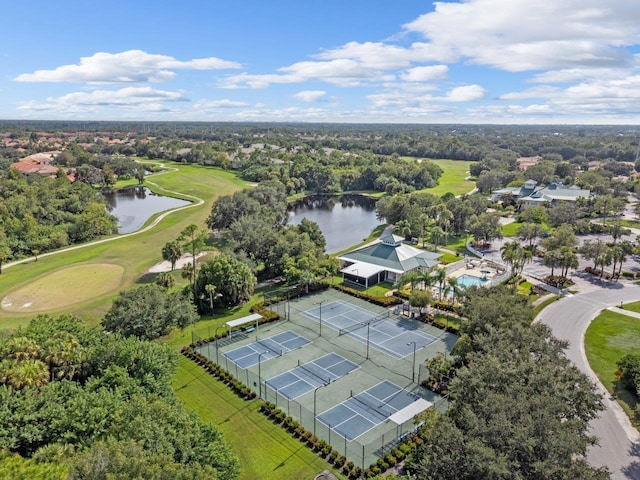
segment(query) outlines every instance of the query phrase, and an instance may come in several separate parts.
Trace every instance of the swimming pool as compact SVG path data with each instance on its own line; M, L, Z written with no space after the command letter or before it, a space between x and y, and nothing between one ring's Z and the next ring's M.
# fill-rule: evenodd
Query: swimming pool
M478 286L482 285L488 280L482 278L467 274L463 274L463 275L457 278L458 285L461 285L465 287Z

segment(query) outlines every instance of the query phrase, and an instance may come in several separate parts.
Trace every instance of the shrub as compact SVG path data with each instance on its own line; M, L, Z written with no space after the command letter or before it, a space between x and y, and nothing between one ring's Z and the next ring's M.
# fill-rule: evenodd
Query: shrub
M358 479L362 474L362 468L358 466L354 466L349 475L349 478L352 479Z
M345 465L346 459L346 457L342 455L337 455L333 462L334 466L338 468L343 467L341 466ZM334 451L332 451L331 455L333 455L333 453L338 453Z
M333 285L333 289L334 288L357 298L363 299L380 306L387 307L402 303L400 299L393 296L388 297L386 296L381 297L368 294L360 291L353 288L342 285Z

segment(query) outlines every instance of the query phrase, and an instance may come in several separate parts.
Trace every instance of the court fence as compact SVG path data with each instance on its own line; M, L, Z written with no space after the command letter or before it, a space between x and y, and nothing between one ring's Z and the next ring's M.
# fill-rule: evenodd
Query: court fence
M373 437L365 433L366 443L341 434L333 428L317 419L319 413L293 399L288 398L267 384L265 378L261 378L260 374L238 365L218 352L215 342L207 342L195 335L191 350L207 361L226 371L223 375L230 375L235 378L227 383L246 400L253 400L256 396L266 402L270 402L287 416L295 420L314 436L326 442L341 455L363 470L375 464L379 459L383 458L418 430L421 425L412 419L397 425L388 419L382 432ZM440 399L433 407L440 412L446 411L448 405L446 399ZM317 392L327 384L314 388L313 395L315 409ZM198 355L187 354L189 358L197 360ZM351 395L346 395L344 401Z

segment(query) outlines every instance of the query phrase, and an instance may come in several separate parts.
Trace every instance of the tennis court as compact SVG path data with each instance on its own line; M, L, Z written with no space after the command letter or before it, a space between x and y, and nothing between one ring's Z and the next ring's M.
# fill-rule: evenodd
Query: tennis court
M294 332L289 330L267 338L261 339L256 338L255 342L249 344L224 353L223 355L240 367L245 369L257 364L261 361L265 361L299 348L309 343L308 339Z
M420 400L426 405L431 403L423 400L418 396L400 387L389 381L385 380L363 392L351 397L332 408L318 415L317 419L331 429L349 440L355 439L384 422L393 415Z
M300 364L296 367L288 371L267 380L266 384L279 394L283 395L287 399L292 400L316 388L330 383L342 377L359 368L360 367L356 364L335 353L330 353L310 362Z
M305 311L304 315L333 329L338 331L340 335L347 335L363 343L368 343L378 350L396 358L401 359L412 353L426 347L437 341L438 338L417 329L415 325L408 322L395 321L390 318L390 310L382 314L378 314L348 302L342 301L333 301Z

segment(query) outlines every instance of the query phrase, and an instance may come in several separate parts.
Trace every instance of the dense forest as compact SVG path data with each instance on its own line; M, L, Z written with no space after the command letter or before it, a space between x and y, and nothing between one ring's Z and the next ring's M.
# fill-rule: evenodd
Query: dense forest
M31 478L88 480L102 478L235 479L239 471L239 464L217 429L200 421L195 415L189 414L175 398L169 382L177 364L177 353L159 344L115 334L107 335L99 330L86 327L79 318L40 316L23 329L18 330L0 342L0 449L20 456L0 463L0 477L9 478L31 471Z

